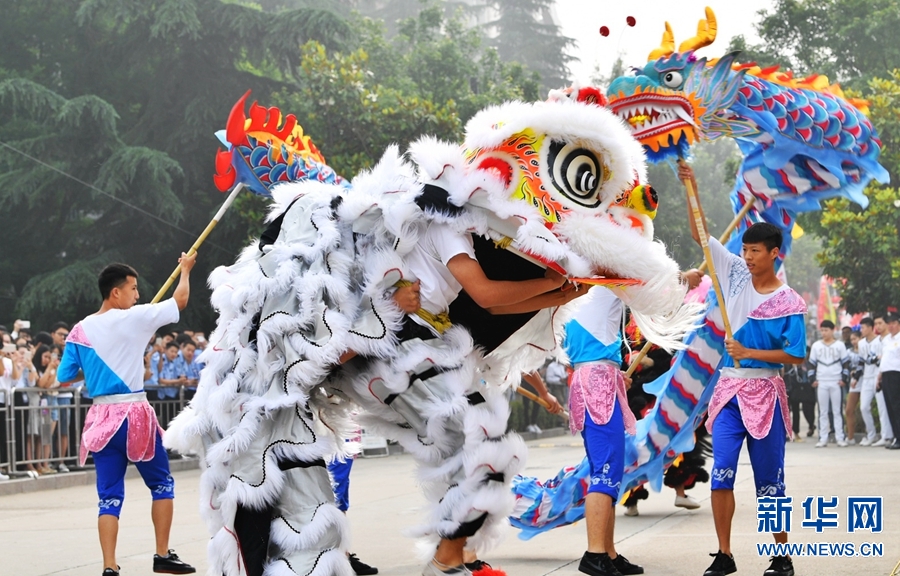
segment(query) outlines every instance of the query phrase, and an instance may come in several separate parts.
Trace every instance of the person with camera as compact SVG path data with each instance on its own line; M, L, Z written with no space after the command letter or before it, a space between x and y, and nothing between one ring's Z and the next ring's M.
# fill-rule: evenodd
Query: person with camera
M7 452L7 429L5 420L7 407L12 405L12 390L21 373L21 368L16 362L16 348L14 344L4 345L0 354L0 418L0 465L6 465L9 473L8 467L11 460L10 456ZM0 481L8 480L9 476L0 470Z

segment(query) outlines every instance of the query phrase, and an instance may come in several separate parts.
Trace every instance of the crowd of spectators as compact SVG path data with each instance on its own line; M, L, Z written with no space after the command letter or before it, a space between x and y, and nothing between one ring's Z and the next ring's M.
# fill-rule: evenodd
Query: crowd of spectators
M35 331L27 321L16 320L11 330L0 324L0 469L0 480L8 480L10 473L23 472L31 476L65 473L75 464L78 447L70 445L70 438L77 437L74 398L78 394L82 421L91 400L81 382L60 383L56 376L70 327L66 322L58 322L49 327L49 331ZM145 382L151 402L157 401L160 421L163 427L194 394L202 367L197 358L207 344L205 333L191 330L177 331L172 330L159 334L148 344L144 359ZM10 462L17 462L16 470L11 470Z
M833 443L840 447L855 445L900 449L900 442L893 431L900 430L900 316L892 312L863 318L857 327L845 326L838 331L833 321L823 320L819 326L820 339L813 343L803 364L786 367L784 376L792 415L794 441L803 442L801 414L806 426L805 438L817 435L816 447L824 448Z

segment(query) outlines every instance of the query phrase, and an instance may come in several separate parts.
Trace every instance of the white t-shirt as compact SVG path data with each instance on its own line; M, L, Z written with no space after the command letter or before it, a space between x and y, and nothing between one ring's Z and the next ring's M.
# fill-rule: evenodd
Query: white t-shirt
M143 356L148 341L160 327L177 322L180 316L178 306L173 298L160 303L135 306L127 310L112 309L102 314L88 316L74 327L70 333L59 372L60 378L66 380L75 375L79 369L83 370L86 384L91 397L114 394L143 391L144 369Z
M451 303L455 300L462 288L447 267L447 263L457 254L464 254L476 261L471 234L457 232L445 224L431 222L413 249L406 257L406 262L410 270L421 282L420 292L421 308L436 314L447 311Z
M858 351L861 360L864 364L862 380L871 380L875 378L878 372L877 358L881 357L881 341L879 337L874 337L871 342L864 339L859 340Z
M880 372L893 371L900 371L900 333L893 337L889 332L883 336L881 341L882 347L881 361L879 369Z
M743 258L730 252L716 238L709 238L709 246L711 255L726 303L726 309L733 333L737 333L743 325L748 321L749 315L761 305L780 291L788 288L787 284L783 284L773 292L766 294L759 293L753 286L750 273Z
M821 382L834 383L840 381L843 368L842 363L849 360L849 354L843 342L838 339L827 345L821 340L817 340L812 346L810 354L810 362L816 367L816 380Z
M4 357L3 356L2 361L4 368L4 372L3 376L0 376L0 404L5 404L8 396L7 392L11 391L15 387L15 383L12 378L13 368L13 363L11 359ZM4 425L6 424L0 421L0 425Z

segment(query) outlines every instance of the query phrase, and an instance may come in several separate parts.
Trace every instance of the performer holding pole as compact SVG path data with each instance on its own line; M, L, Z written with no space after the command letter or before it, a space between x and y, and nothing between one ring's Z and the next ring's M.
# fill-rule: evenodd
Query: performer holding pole
M58 372L59 381L67 383L83 377L93 402L85 422L80 451L80 465L84 465L88 453L93 454L96 469L99 510L98 528L104 567L103 576L118 576L119 572L115 554L121 508L125 495L124 480L128 462L134 463L151 493L153 501L151 515L156 537L156 553L153 559L153 572L179 574L195 573L195 568L182 561L168 546L173 514L174 482L170 472L168 457L162 443L162 430L143 390L143 356L146 344L160 327L177 322L189 299L189 277L196 260L195 253L179 258L180 280L172 298L160 303L135 306L139 297L137 271L124 264L110 264L100 274L98 283L103 303L98 311L72 327Z
M806 350L805 314L808 306L799 295L776 277L775 266L783 241L782 232L770 223L754 223L743 235L743 257L730 253L718 240L710 239L698 224L702 216L690 219L693 238L706 249L711 275L718 271L722 285L717 291L722 312L733 320L737 329L726 338L721 373L710 402L707 426L713 439L712 507L719 548L704 576L723 576L737 571L731 548L731 525L735 509L733 488L741 446L746 439L758 495L784 497L784 456L790 421L785 385L778 371L786 364L798 364L804 361ZM793 576L794 572L790 556L775 556L763 576ZM693 186L693 172L685 163L679 168L679 176ZM787 532L773 533L776 543L787 543ZM697 216L699 204L692 202L692 216Z

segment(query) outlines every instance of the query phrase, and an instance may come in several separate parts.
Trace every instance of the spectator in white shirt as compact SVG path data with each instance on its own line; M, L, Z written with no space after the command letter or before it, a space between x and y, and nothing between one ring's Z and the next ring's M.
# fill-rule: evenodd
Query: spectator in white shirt
M12 405L12 391L16 382L20 376L21 367L16 365L14 360L16 353L7 349L4 345L4 349L0 354L0 415L5 421L6 415L6 407ZM5 466L8 473L11 460L8 450L6 424L4 421L0 421L0 466ZM9 477L0 470L0 481L9 479Z
M884 393L885 403L893 431L900 429L900 318L894 313L889 313L886 317L888 331L882 338L882 353L878 383ZM900 449L900 442L896 437L886 447L890 449Z
M848 446L844 434L841 401L841 389L849 379L849 354L843 342L834 338L834 323L825 319L820 325L821 340L816 341L812 347L809 360L814 372L812 385L817 391L817 399L819 406L819 442L815 445L818 448L827 446L829 431L829 407L833 418L836 444L841 447Z
M874 320L870 317L864 317L860 323L861 337L858 344L858 354L860 359L862 372L857 384L857 389L859 393L859 406L865 426L866 435L860 442L860 446L869 446L875 443L876 429L872 407L872 402L877 395L875 391L878 367L878 359L881 350L880 341L874 330ZM879 403L879 413L884 411Z
M884 336L888 333L887 323L885 321L884 314L875 315L873 324L874 326L875 337L870 343L877 357L877 361L875 365L873 376L875 383L875 398L878 407L881 439L871 445L874 447L883 447L889 445L894 437L893 429L890 422L883 392L878 381L879 368L882 354L882 344Z

